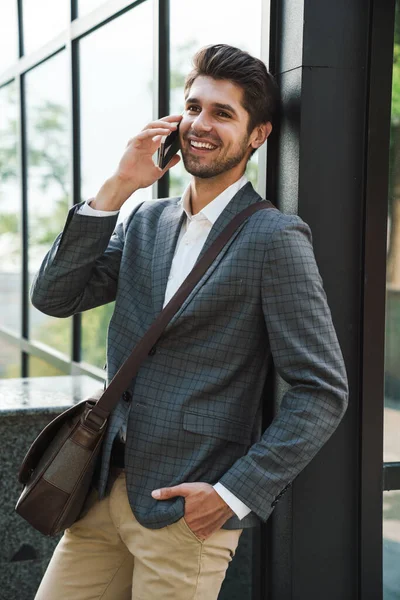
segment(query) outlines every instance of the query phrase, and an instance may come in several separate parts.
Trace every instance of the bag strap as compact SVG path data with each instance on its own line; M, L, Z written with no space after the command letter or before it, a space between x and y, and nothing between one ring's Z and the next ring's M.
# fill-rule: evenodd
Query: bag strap
M161 312L121 366L93 408L86 416L85 423L92 429L98 430L105 426L108 416L117 404L122 394L128 387L151 350L159 339L168 324L187 298L196 285L223 248L241 224L259 210L276 208L270 201L264 200L249 206L234 217L207 250L192 270L171 299Z

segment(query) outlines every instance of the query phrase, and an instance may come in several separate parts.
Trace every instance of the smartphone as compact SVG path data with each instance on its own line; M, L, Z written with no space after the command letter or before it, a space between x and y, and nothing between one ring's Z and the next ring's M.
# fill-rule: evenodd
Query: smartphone
M179 133L179 122L177 127L178 128L162 139L161 145L158 152L158 165L161 169L165 168L173 156L178 152L180 148Z

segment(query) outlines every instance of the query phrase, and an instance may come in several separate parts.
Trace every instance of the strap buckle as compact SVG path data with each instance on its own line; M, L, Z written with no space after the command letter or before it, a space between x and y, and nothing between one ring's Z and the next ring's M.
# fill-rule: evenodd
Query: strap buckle
M102 417L94 412L92 408L86 415L84 419L84 423L90 429L95 432L99 432L103 430L109 418Z

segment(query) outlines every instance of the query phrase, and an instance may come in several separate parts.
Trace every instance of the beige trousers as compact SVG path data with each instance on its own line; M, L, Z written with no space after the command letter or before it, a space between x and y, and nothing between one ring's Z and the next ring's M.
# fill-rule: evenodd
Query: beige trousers
M234 555L242 530L219 530L203 542L198 539L185 522L184 518L173 524L160 529L148 529L139 524L132 513L127 496L125 477L124 472L117 477L109 496L100 501L95 498L86 515L66 530L55 551L34 600L216 600L229 563Z

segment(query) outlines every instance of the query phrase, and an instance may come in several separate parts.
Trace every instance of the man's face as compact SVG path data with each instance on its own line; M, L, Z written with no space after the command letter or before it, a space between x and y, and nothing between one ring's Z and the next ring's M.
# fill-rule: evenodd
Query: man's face
M238 165L242 166L244 171L251 148L248 127L249 115L242 105L243 90L228 80L216 80L210 77L198 76L194 82L185 101L185 109L180 126L180 137L182 156L185 168L191 175L201 178L211 178L230 170Z

